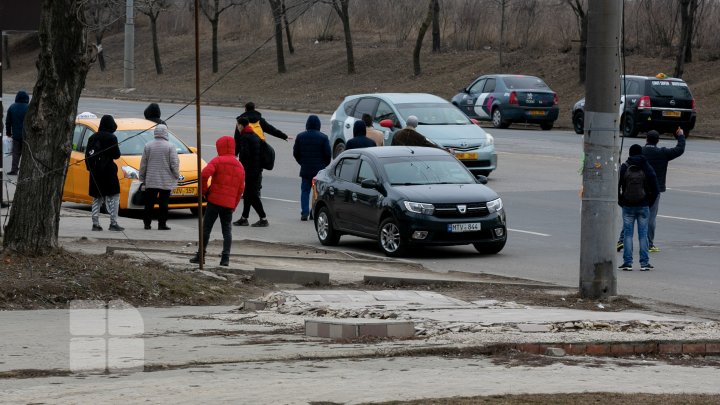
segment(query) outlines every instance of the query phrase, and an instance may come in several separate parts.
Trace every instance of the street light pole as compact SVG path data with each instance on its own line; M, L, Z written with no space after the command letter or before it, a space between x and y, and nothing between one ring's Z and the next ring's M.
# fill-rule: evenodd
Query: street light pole
M619 158L618 141L619 123L621 39L622 0L588 1L587 77L586 86L585 123L581 225L580 278L580 294L582 298L601 299L617 295L617 280L615 264L616 252L615 248L617 209L617 193Z
M126 20L124 36L124 86L126 89L130 89L134 87L134 69L135 65L134 58L134 7L133 0L126 0Z

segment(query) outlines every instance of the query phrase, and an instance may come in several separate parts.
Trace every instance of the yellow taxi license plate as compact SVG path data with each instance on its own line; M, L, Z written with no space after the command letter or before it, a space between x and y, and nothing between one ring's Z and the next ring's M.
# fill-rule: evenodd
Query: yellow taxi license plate
M460 160L477 160L478 156L478 153L474 152L470 152L466 153L455 153L456 158Z
M663 111L662 114L663 116L668 117L681 117L681 112L679 111Z
M197 194L197 188L193 187L178 187L174 189L173 188L171 195L176 196L196 196Z
M530 110L529 113L530 115L537 116L543 116L545 115L545 111L539 110Z

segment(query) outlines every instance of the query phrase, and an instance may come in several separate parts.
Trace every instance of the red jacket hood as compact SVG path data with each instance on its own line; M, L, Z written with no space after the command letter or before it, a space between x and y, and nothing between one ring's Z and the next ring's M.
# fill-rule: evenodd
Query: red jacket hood
M216 148L219 156L223 156L227 155L234 156L235 152L235 142L233 137L227 136L223 136L216 141Z

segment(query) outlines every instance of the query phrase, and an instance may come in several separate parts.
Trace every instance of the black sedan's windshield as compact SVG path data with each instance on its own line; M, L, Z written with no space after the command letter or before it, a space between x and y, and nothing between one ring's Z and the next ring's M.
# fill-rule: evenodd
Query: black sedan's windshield
M476 183L474 178L460 162L450 156L445 157L439 156L437 157L424 157L416 158L412 157L394 158L385 158L381 160L384 170L387 175L388 181L393 185L417 185L440 184L472 184Z
M417 117L420 125L472 125L472 123L463 112L451 104L447 103L405 103L396 105L401 116L407 120L408 116L413 115Z
M142 155L146 144L154 139L153 129L145 130L138 129L136 130L119 130L114 133L118 140L120 151L122 155ZM171 133L168 131L169 141L176 149L178 154L184 154L191 153L188 148Z

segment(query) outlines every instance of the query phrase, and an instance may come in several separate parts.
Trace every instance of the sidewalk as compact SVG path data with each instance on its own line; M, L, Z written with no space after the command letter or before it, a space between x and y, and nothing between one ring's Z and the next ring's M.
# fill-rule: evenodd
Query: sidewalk
M109 372L95 369L79 370L71 366L75 354L71 310L0 311L0 403L103 403L189 403L306 404L316 402L344 403L517 393L617 392L720 394L720 375L717 371L720 348L720 323L691 316L640 311L597 311L527 306L489 296L465 301L429 289L432 285L482 283L522 284L529 288L564 290L554 285L458 273L434 274L414 262L298 245L288 245L242 240L242 249L234 248L230 268L205 267L209 276L222 277L224 272L256 273L256 269L281 270L263 277L275 277L276 291L246 302L245 306L138 308L134 318L125 318L96 336L107 350L89 353L111 362ZM66 249L94 253L120 253L143 258L149 256L180 268L195 251L195 229L173 223L173 232L143 231L141 221L126 221L124 233L96 232L88 239L89 211L62 208L59 239ZM326 275L330 285L305 289L293 282L298 276L313 277ZM111 357L113 347L133 347L140 342L142 349L133 355ZM684 362L668 362L655 355L686 355ZM208 257L219 254L218 240L208 246ZM369 277L387 286L362 288ZM419 285L413 290L386 287L398 283ZM401 337L392 333L409 324L410 336ZM129 328L129 319L139 320L140 330ZM113 311L103 319L111 325ZM369 333L357 336L358 329ZM219 229L212 239L220 239ZM132 331L114 335L112 331Z

